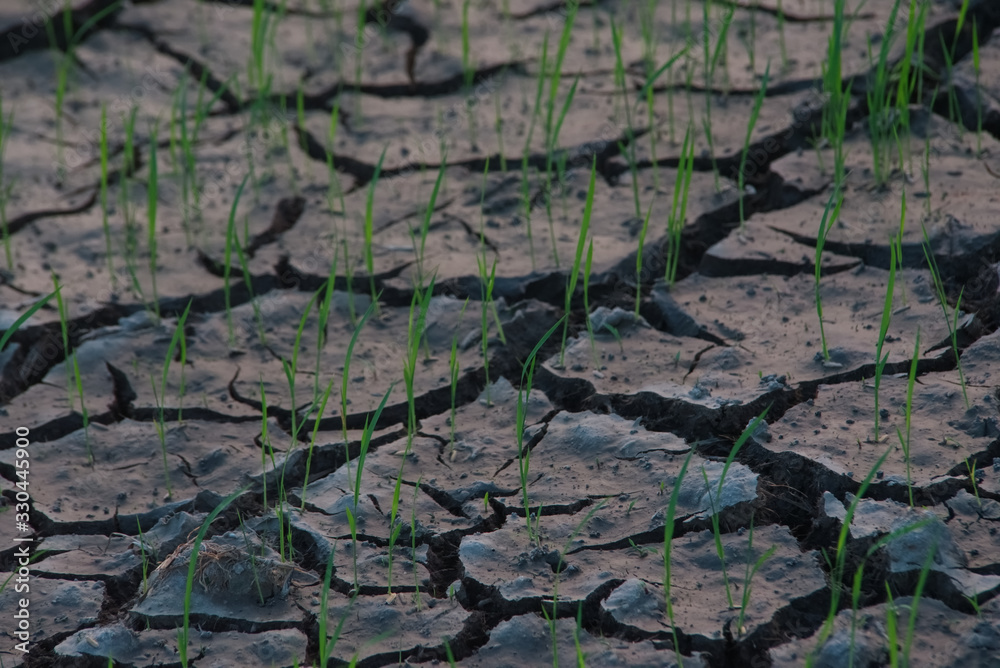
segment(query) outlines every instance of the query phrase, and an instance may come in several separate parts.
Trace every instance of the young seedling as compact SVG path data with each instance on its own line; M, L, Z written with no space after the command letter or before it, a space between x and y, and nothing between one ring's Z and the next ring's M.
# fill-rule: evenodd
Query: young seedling
M721 533L719 513L720 509L716 508L716 501L721 498L724 482L729 469L739 451L749 438L753 435L760 424L765 418L771 406L751 421L734 444L730 451L722 470L717 487L713 496L706 470L702 466L702 474L706 487L709 491L709 497L712 515L711 515L716 551L722 566L722 571L728 604L731 609L735 609L725 559L724 549L721 540Z
M851 628L847 666L855 666L856 638L856 632L858 617L858 610L864 573L865 564L878 550L894 540L928 525L930 520L926 519L896 530L883 536L870 547L862 558L853 576L851 595ZM936 550L936 546L932 551Z
M229 278L231 271L232 250L234 243L237 243L235 229L236 211L242 192L250 175L246 175L238 188L230 209L227 227L223 271L223 285L229 346L234 348L236 343L231 307L230 288Z
M875 371L875 390L874 394L875 414L874 441L877 443L881 442L879 429L880 423L879 396L882 373L889 356L888 351L883 358L882 352L891 319L895 285L896 263L896 244L890 244L890 267L885 299L876 350Z
M889 54L895 38L896 17L902 0L895 0L890 12L885 32L881 39L878 60L874 65L874 78L867 92L869 136L872 148L873 170L876 186L881 187L887 183L889 172L888 168L890 145L898 115L890 104L890 87ZM871 62L871 41L869 37L868 48L869 61Z
M755 575L768 559L770 559L777 550L778 546L773 545L752 563L754 526L752 516L748 534L747 559L743 585L743 593L740 608L740 612L737 623L737 628L740 635L744 634L744 621L746 616L746 612L750 601L752 580Z
M487 405L493 405L490 396L489 356L488 345L489 310L493 300L493 292L496 275L497 260L495 257L490 270L487 274L485 250L481 255L477 255L477 263L480 277L481 297L481 347L483 359L486 389L486 397Z
M70 354L68 327L68 313L61 292L61 287L54 272L52 276L54 290L52 294L56 296L61 328L63 349L66 360L67 390L68 394L68 403L72 408L73 402L73 396L72 383L75 383L76 394L79 400L84 429L84 437L87 454L88 465L93 465L93 456L89 439L89 414L86 407L78 361L76 353Z
M597 352L594 336L593 328L590 317L589 298L589 281L591 270L593 255L593 240L591 239L588 247L586 259L584 265L583 297L584 301L584 311L586 318L586 325L595 367L595 370L600 368L600 363Z
M168 498L172 498L172 493L167 456L165 411L166 391L169 369L178 345L185 346L184 340L185 336L184 330L186 322L193 300L189 300L188 304L179 318L165 356L159 392L157 394L155 382L150 377L153 388L154 398L158 405L158 419L155 424L160 443Z
M680 161L678 167L678 175L675 182L670 214L668 218L666 265L664 279L668 285L673 285L676 279L681 248L681 236L686 218L689 189L693 171L694 149L694 138L692 128L689 124L682 147Z
M589 231L589 227L593 205L596 177L596 157L594 155L583 217L579 233L573 268L567 280L564 302L564 313L569 314L579 275L585 242ZM559 365L564 366L566 343L569 322L568 318L564 321L559 361Z
M246 491L249 487L243 487L224 499L204 520L193 542L190 554L185 587L184 600L183 622L181 627L178 631L178 651L181 664L184 668L188 668L188 641L190 629L191 600L197 565L198 552L212 522L234 501ZM325 582L324 594L329 590L329 575ZM321 626L321 631L325 631L325 627ZM325 620L325 613L320 620ZM323 598L325 604L326 598L325 594ZM324 632L321 637L325 636Z
M622 54L622 34L612 18L610 22L610 26L615 56L615 85L621 89L622 97L626 119L626 138L627 146L619 144L619 150L628 163L632 174L632 184L635 213L637 217L641 215L641 211L639 201L636 150L631 108L627 89L626 70ZM640 99L648 91L640 90Z
M830 605L825 621L817 635L817 642L815 648L806 659L806 667L810 668L815 660L816 651L823 645L832 633L836 614L839 608L847 556L846 541L850 531L850 527L857 507L877 473L892 450L891 446L880 457L871 468L866 477L859 487L854 499L847 509L837 540L834 559L831 564L830 587L831 594Z
M412 298L408 324L407 356L404 361L403 375L407 398L408 413L406 446L402 454L401 461L394 488L389 523L390 530L388 552L388 595L392 597L393 550L403 525L397 522L403 473L407 459L410 455L417 428L414 385L420 342L424 335L427 315L433 293L434 281L433 276L430 285L422 290L416 285Z
M536 344L522 366L521 382L516 405L515 439L516 443L523 509L525 516L526 526L529 537L535 536L531 523L530 502L528 491L528 475L530 467L530 450L524 441L527 414L530 403L530 396L538 352L559 327L567 316L560 318ZM538 511L539 522L541 515L541 507Z
M147 580L149 561L149 557L146 548L146 544L143 533L141 523L137 517L136 521L139 538L138 541L141 553L142 569L142 582L141 595L145 595L149 590L148 579Z
M137 168L137 153L135 147L135 122L138 109L134 105L124 120L125 137L123 155L123 166L121 176L120 198L124 225L124 251L126 267L134 292L145 302L141 285L138 280L136 265L136 257L138 249L137 230L130 202L130 193L129 183Z
M428 203L420 230L420 235L419 252L416 247L416 239L414 239L415 251L417 266L417 282L422 285L427 279L425 272L425 248L431 220L444 176L447 164L446 154L442 159L438 174ZM488 158L487 160L487 172L488 170Z
M912 484L910 448L911 423L914 388L920 348L920 330L918 326L908 377L905 410L905 437L898 427L896 429L902 450L906 467L906 475L909 504L912 508L914 504Z
M359 584L357 562L358 547L357 536L357 525L356 520L360 495L360 489L363 472L374 431L386 404L395 386L394 382L386 392L371 419L366 418L359 449L359 454L355 474L353 494L353 506L345 508L352 537L352 546L354 581L354 591L359 592ZM303 491L303 498L305 493L305 485ZM390 559L390 574L391 572L391 557Z
M752 108L744 143L744 147L741 156L738 174L738 185L739 211L741 228L745 227L745 215L744 211L745 189L744 183L745 179L746 162L748 155L751 136L760 112L766 92L769 79L770 62L769 61L762 79L760 88L756 97Z
M910 660L911 651L915 634L915 628L918 612L919 605L928 576L938 550L938 546L935 542L929 549L922 566L914 592L908 620L906 637L904 641L903 661L903 665L908 666L914 665Z
M965 461L970 481L977 504L980 508L982 505L982 501L979 494L979 490L977 482L977 465L976 461L969 458Z
M106 104L102 104L99 143L100 167L101 171L99 185L99 199L101 208L102 224L105 240L106 258L112 289L117 288L117 277L113 264L113 255L108 212L108 181L109 159Z
M268 345L266 336L265 325L261 309L253 289L253 276L250 270L249 264L246 254L243 250L243 246L237 236L232 245L236 253L242 273L243 280L249 296L259 339L262 345L266 346ZM244 241L249 237L245 230Z
M153 306L157 322L160 320L160 311L156 279L157 249L156 227L158 196L158 166L157 162L158 124L151 127L150 140L149 175L147 187L148 202L147 207L147 238L149 254L149 261Z
M689 451L674 482L673 488L664 517L664 547L663 551L664 571L663 587L665 602L665 611L670 627L672 638L672 643L678 666L684 665L680 650L680 644L672 602L672 543L675 527L676 512L681 486L695 451L693 446Z
M705 92L705 114L703 125L710 155L712 160L716 191L720 190L719 174L715 156L711 112L712 114L713 79L725 46L727 42L728 30L731 25L736 6L729 5L724 16L721 21L721 25L714 49L710 49L710 38L711 28L710 13L712 2L709 0L703 3L703 47L704 57L703 68Z
M344 368L341 383L341 415L342 435L346 449L348 445L347 422L348 385L350 377L350 366L353 355L353 351L361 331L368 320L374 312L376 307L376 302L372 301L365 313L354 329L345 354ZM350 459L348 456L347 460L349 468ZM348 475L350 475L350 470L348 467Z
M331 392L333 384L333 379L331 379L325 390L319 398L319 405L314 418L313 428L310 440L303 481L300 510L305 511L306 496L313 453L316 440L319 429ZM285 459L287 465L288 458Z
M568 93L556 122L555 128L548 140L546 156L546 165L545 202L550 234L550 240L553 250L553 258L555 266L559 269L559 261L551 209L551 198L553 187L551 178L553 159L557 151L558 139L565 118L575 96L580 77L577 75ZM565 216L565 195L567 188L565 165L567 154L563 151L559 156L557 167L557 182L563 201Z
M966 408L970 407L965 380L958 345L958 322L963 291L959 293L954 309L953 319L948 317L947 308L947 295L941 275L934 255L931 246L930 238L925 225L922 224L923 242L922 247L926 261L931 273L936 295L949 330L952 347Z
M536 265L531 224L532 200L530 193L529 172L529 161L532 139L539 115L543 89L544 89L544 72L547 65L547 56L549 33L546 32L543 39L541 58L541 67L536 88L535 99L524 147L522 153L522 162L521 166L522 176L521 180L523 211L526 227L526 231L533 270Z
M549 610L543 602L541 611L549 626L554 668L558 668L558 649L556 623L559 599L558 590L560 576L564 569L564 556L570 549L573 542L582 530L604 506L607 501L607 497L591 508L585 517L581 520L570 534L561 550L557 552L558 558L554 567L555 575L553 586L553 595ZM576 642L578 658L582 657L577 636ZM580 613L578 613L578 625L580 622ZM541 515L541 507L538 514Z
M816 239L814 270L814 294L821 338L824 364L830 364L830 356L825 335L820 284L822 272L822 256L826 238L830 230L837 221L843 201L843 194L836 188L832 191L823 213Z
M71 3L66 1L61 12L62 24L62 33L66 41L62 54L56 54L56 92L55 97L58 175L61 182L65 176L66 167L63 157L63 134L62 130L63 110L68 84L70 68L77 61L75 49L82 37L109 14L120 9L121 1L110 3L98 11L86 21L74 32L72 9ZM44 23L48 40L54 51L59 52L54 17Z

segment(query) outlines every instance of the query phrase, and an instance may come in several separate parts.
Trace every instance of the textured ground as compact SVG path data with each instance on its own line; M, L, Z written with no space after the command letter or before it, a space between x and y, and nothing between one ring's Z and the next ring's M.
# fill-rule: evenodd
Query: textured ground
M0 66L4 116L15 110L3 157L12 260L0 282L0 326L7 327L60 278L69 315L67 350L54 303L32 316L0 354L0 583L17 570L15 536L32 535L32 651L17 653L8 615L19 597L10 579L0 592L0 666L179 666L178 637L194 532L225 496L249 486L212 524L199 553L190 604L189 659L194 666L319 664L319 629L343 626L331 656L366 667L454 661L461 666L568 665L581 653L594 666L733 666L800 666L813 651L820 666L890 665L889 620L904 639L913 609L912 666L1000 666L1000 340L998 186L1000 144L1000 7L971 2L947 72L940 40L956 34L956 2L930 3L924 64L941 75L939 96L912 100L911 165L875 189L865 122L868 43L884 34L892 2L868 1L852 22L843 61L855 95L849 111L847 197L822 257L824 322L833 362L823 363L813 288L816 231L829 195L831 149L813 144L822 102L817 89L832 3L785 0L783 30L775 2L737 3L716 91L701 87L700 38L691 43L693 91L685 91L683 69L658 81L652 128L643 103L628 115L614 85L611 21L623 28L629 88L641 84L640 3L606 0L579 7L557 106L580 75L554 157L568 168L546 211L544 134L535 127L527 152L530 216L523 215L522 167L545 34L551 64L567 7L527 0L469 5L472 92L462 82L461 3L420 1L371 16L359 39L357 6L335 1L265 5L277 28L264 56L273 82L262 123L247 73L254 14L250 0L138 0L89 24L76 46L61 121L54 102L63 52L51 50L36 4L15 0L0 8ZM588 338L581 281L573 298L565 362L554 339L542 348L526 415L529 508L537 540L526 529L515 435L520 364L562 313L592 162L598 172L592 218L591 318L614 324ZM699 134L676 285L665 286L666 230L684 127L699 124L710 95L718 185L703 133ZM419 429L408 455L402 372L413 287L420 270L437 273L413 386ZM904 189L908 206L880 399L880 436L874 434L874 355ZM844 590L830 639L817 643L834 588L829 561L858 486L888 450L846 533ZM702 4L662 2L655 9L659 63L685 45L684 13L701 36ZM176 132L182 101L212 103L192 148L198 207L184 206L185 161ZM299 321L336 260L337 278L325 340L313 309L304 323L293 398L283 368L295 354ZM30 535L15 529L18 427L30 429ZM742 226L736 175L754 93L768 60L772 75L750 146ZM480 337L483 297L476 254L497 259L486 366ZM108 113L110 267L101 205L98 140L102 103ZM339 417L345 357L372 285L381 292L379 312L360 330L347 380L347 425ZM156 319L146 226L153 142L157 143ZM227 219L244 177L235 223L250 273L231 257L229 315L224 291ZM664 606L664 523L677 485L671 549L673 631ZM909 467L896 436L906 428L907 377L919 331ZM189 303L184 369L176 356L160 396L164 364L178 318ZM374 196L373 281L363 260L365 201L384 150ZM443 159L447 162L420 265L413 244ZM951 302L943 315L921 247L924 225ZM354 498L363 427L391 386L393 390L378 422ZM641 275L635 272L639 230L633 195L652 210ZM124 260L130 232L123 210L139 221L135 285ZM70 23L78 30L112 2L75 3ZM125 117L134 107L137 168L125 168ZM967 403L947 331L960 293L958 342ZM725 468L732 443L765 408L766 418ZM66 374L76 358L90 426ZM309 402L332 381L330 400L318 424ZM458 340L453 442L449 354ZM981 95L972 65L972 31L981 47ZM321 601L324 568L334 563L328 607ZM715 1L709 30L716 30L729 3ZM397 524L389 523L397 477L401 478ZM849 585L862 562L856 613ZM51 30L61 48L67 43L60 18ZM918 165L929 149L928 192ZM156 429L163 405L165 455ZM639 291L641 320L629 318Z

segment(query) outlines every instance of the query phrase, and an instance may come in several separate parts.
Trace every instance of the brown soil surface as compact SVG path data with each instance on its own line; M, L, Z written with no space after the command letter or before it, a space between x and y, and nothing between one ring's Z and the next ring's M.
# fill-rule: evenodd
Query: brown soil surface
M0 360L0 666L176 666L182 663L177 630L188 618L187 662L200 667L321 665L321 635L335 636L330 665L546 666L550 665L759 667L911 665L971 668L1000 665L1000 42L1000 6L988 0L928 0L923 66L934 75L909 105L910 131L893 149L887 184L876 184L869 132L872 60L885 36L893 1L850 2L842 70L849 85L845 202L818 258L817 232L832 189L833 149L816 137L824 99L819 89L834 2L715 0L705 29L702 2L586 1L577 10L553 110L574 94L554 146L546 144L547 79L537 122L532 119L539 74L551 71L570 5L539 0L384 2L366 12L344 0L79 0L63 15L57 3L10 0L0 7L1 212L11 258L0 257L0 328L7 328L59 280L66 311L65 335L54 298L12 334ZM694 126L694 165L674 285L663 280L671 243L666 235L684 132ZM563 312L593 164L597 172L590 224L592 267ZM652 112L634 99L644 80L644 28L656 34L656 64L687 46L690 52L653 87ZM413 433L404 379L413 307L433 275L412 384ZM717 35L731 10L728 43L711 87L705 87L702 34ZM539 349L531 393L524 405L524 360L564 314L569 322L564 355L560 330ZM756 92L769 62L770 78L746 156L744 192L736 181ZM889 282L894 281L883 375L876 390L876 346ZM21 653L10 613L30 596L31 651ZM621 29L627 100L616 83L612 25ZM107 109L107 201L102 203L101 108ZM15 589L24 544L30 545L30 594ZM254 77L254 44L262 41L268 90ZM817 260L828 359L815 312ZM463 16L467 12L470 86L463 71ZM235 495L198 542L196 532L228 496ZM905 199L898 272L890 258ZM334 275L325 331L316 312ZM942 309L925 246L940 274L947 302ZM731 454L749 422L766 411L765 421ZM371 197L371 258L366 258L366 208ZM255 4L263 9L264 37L255 40ZM491 302L482 279L497 261ZM18 467L27 429L30 472ZM389 393L369 440L364 431ZM712 143L701 128L710 103ZM181 347L174 331L188 307Z

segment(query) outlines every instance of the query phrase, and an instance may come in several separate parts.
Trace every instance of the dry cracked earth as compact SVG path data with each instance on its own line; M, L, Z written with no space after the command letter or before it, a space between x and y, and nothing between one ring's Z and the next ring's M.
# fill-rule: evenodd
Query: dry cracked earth
M831 188L832 149L816 139L823 109L818 86L833 3L804 0L712 3L710 29L732 10L728 47L713 88L702 85L701 43L653 88L653 116L617 88L611 22L623 29L622 57L630 96L643 84L643 26L658 34L657 63L684 47L686 19L702 35L702 2L658 3L643 23L637 3L609 0L580 3L564 58L556 108L574 91L557 143L550 147L532 112L546 34L550 70L569 6L532 0L467 4L469 75L463 72L462 3L419 1L365 8L337 1L149 0L52 3L9 0L0 9L0 75L5 132L2 186L11 253L0 283L0 324L7 328L60 279L67 317L65 337L54 299L19 328L0 355L0 582L0 666L181 666L178 630L188 614L187 662L198 667L320 665L320 634L339 630L330 665L566 666L605 666L801 666L811 652L816 666L1000 666L1000 332L1000 200L1000 4L931 1L924 31L927 88L910 100L911 136L900 139L914 157L876 188L867 129L870 50L885 35L892 2L855 3L842 57L848 82L847 195L819 261L829 361L824 360L815 306L816 234ZM585 305L582 279L571 296L564 363L557 334L540 348L531 394L519 409L523 361L563 313L592 163L597 175L590 228L594 254ZM685 127L698 126L711 99L714 156L699 130L675 284L665 285L666 229ZM436 276L413 380L415 429L409 449L403 372L415 280ZM875 431L875 352L904 192L907 204ZM30 537L30 651L21 653L15 633L19 537ZM30 432L29 531L16 528L18 430ZM768 61L771 75L747 153L743 194L735 181L754 97ZM185 592L197 528L235 491L200 543L186 612ZM335 281L324 333L312 297L326 285L332 262ZM521 409L530 466L523 486L514 427ZM942 310L923 245L922 226L948 298ZM664 536L669 522L672 623L665 608ZM102 106L107 114L106 202L99 146ZM489 303L476 259L497 262ZM249 79L260 43L270 86ZM362 461L363 430L390 389ZM372 196L372 262L366 262L365 212ZM760 414L766 416L726 464L740 434ZM151 189L156 206L155 249L147 237ZM375 290L380 306L351 340ZM642 215L652 221L637 271ZM542 177L553 164L564 168L555 184ZM174 333L186 308L182 354ZM907 377L916 354L910 419ZM844 577L833 577L839 539ZM425 221L439 170L442 186ZM325 412L316 398L331 383Z

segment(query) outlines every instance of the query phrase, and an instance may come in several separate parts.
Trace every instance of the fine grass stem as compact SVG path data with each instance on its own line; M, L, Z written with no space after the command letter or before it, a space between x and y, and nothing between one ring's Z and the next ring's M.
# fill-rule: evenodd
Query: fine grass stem
M913 400L913 394L919 357L920 343L920 331L919 326L916 333L914 348L908 376L905 410L905 435L897 428L897 435L900 441L906 467L907 488L909 504L912 508L914 504L913 495L910 450L911 423Z
M958 347L958 321L962 296L962 291L958 296L954 309L953 319L948 317L947 308L947 293L931 246L931 242L926 227L922 224L923 242L922 247L927 264L931 274L936 296L941 307L949 333L952 345L952 349L959 377L966 408L970 408L965 379Z
M559 365L563 367L565 360L565 353L569 322L568 316L578 280L586 239L589 231L589 227L593 205L596 177L596 156L593 157L592 166L581 227L579 233L577 246L572 270L567 280L564 302L564 313L568 315L563 324L562 342L559 359Z
M769 79L770 62L768 62L762 79L760 88L753 104L745 138L743 150L741 156L738 174L738 185L739 211L741 228L745 226L745 215L744 210L745 188L744 184L746 163L749 151L750 140L760 112L766 92Z
M814 295L821 337L823 358L825 362L829 362L830 356L825 333L820 286L822 271L822 255L827 235L837 220L843 203L843 195L838 189L834 189L826 205L820 224L816 240L814 268Z
M668 285L673 285L676 279L681 248L681 237L686 217L689 190L693 172L694 150L695 139L692 128L689 124L682 147L677 177L675 181L667 232L667 248L664 279Z
M674 652L679 666L684 666L683 659L681 655L679 639L672 601L672 559L673 537L675 529L675 519L681 486L695 451L693 446L688 453L675 480L664 518L664 548L663 552L664 570L663 586L665 601L665 610L670 627Z
M515 427L515 433L522 501L528 535L533 537L528 489L528 475L530 467L530 449L524 441L527 414L530 403L530 398L538 352L555 332L567 316L565 315L555 323L537 343L526 359L522 366L521 381L517 399ZM539 521L541 514L541 509L539 509Z
M178 651L181 664L184 668L188 668L188 641L190 628L191 601L197 565L197 558L198 552L212 522L234 501L249 488L243 487L227 497L205 518L192 544L187 572L184 596L183 626L178 630ZM324 583L328 591L329 576ZM321 619L326 619L324 615Z
M706 469L702 468L702 473L705 484L709 491L709 497L712 514L711 518L716 550L722 566L722 571L728 604L731 610L735 608L725 561L725 555L721 539L721 531L719 513L720 509L715 507L717 500L721 499L722 491L727 473L739 451L750 437L754 434L757 428L765 418L770 408L770 406L752 420L744 430L734 444L724 464L714 495L713 496Z
M880 442L879 435L880 418L879 407L879 397L882 374L889 355L888 351L883 358L882 352L891 319L895 285L896 267L896 244L890 244L890 265L888 282L876 348L875 373L874 381L875 385L874 397L875 411L875 418L874 439L876 443Z
M237 190L230 209L227 226L223 272L223 285L229 346L234 347L236 343L231 307L230 284L229 280L231 271L232 251L234 243L237 243L235 228L236 211L240 198L249 176L246 174Z
M94 460L89 438L89 415L85 403L81 376L77 356L75 352L71 355L69 344L68 312L62 297L61 287L54 272L52 276L54 290L52 294L56 297L60 321L63 349L66 360L66 367L68 398L68 403L72 408L73 402L73 392L71 383L75 383L76 393L79 399L84 429L84 437L87 454L88 465L93 465Z

